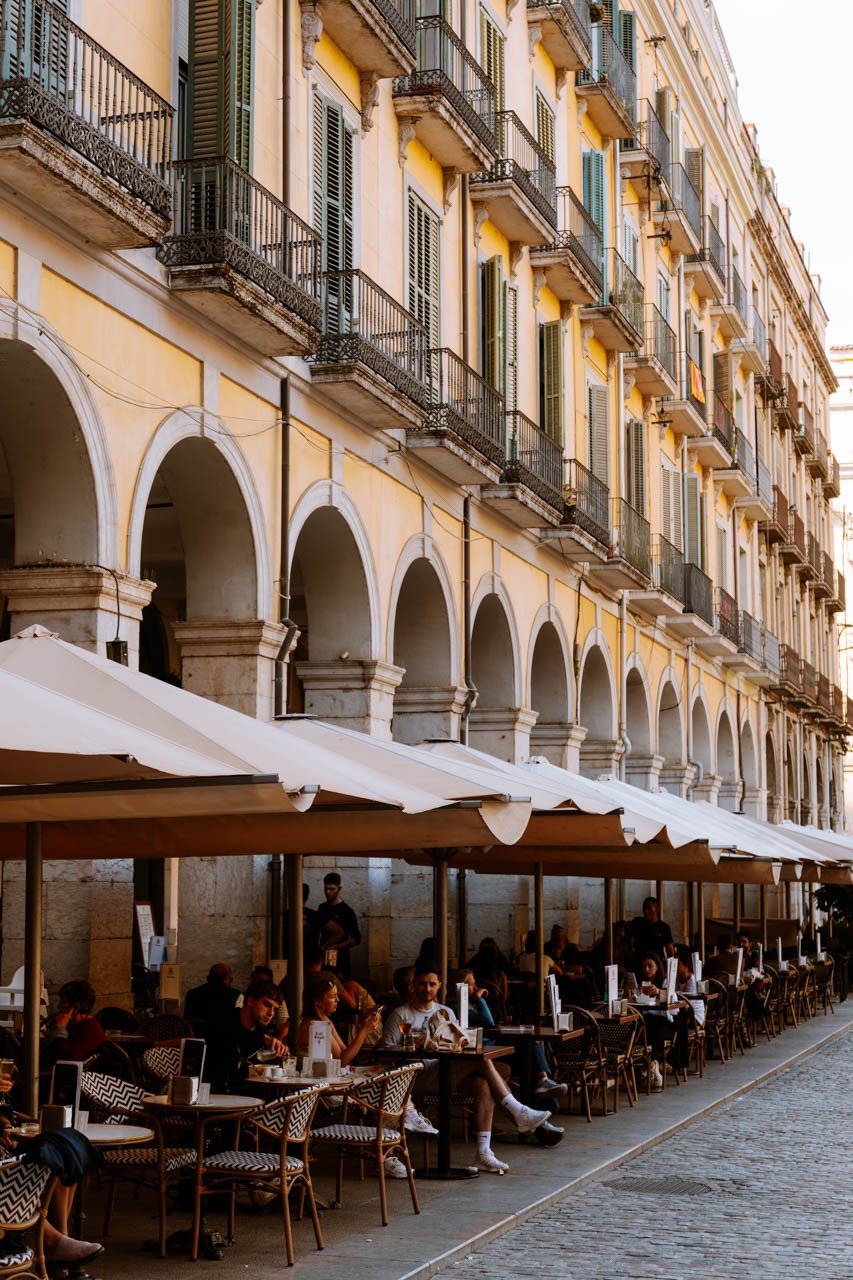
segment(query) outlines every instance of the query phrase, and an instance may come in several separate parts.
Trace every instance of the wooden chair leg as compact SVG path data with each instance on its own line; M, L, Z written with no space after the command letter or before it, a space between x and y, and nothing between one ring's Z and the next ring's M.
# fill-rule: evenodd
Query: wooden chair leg
M116 1179L113 1175L110 1181L110 1185L106 1204L103 1231L105 1238L109 1235L110 1228L116 1193Z
M166 1223L167 1211L166 1198L167 1186L165 1176L161 1176L159 1180L159 1213L160 1219L159 1242L159 1256L164 1259L166 1255Z
M406 1145L402 1152L407 1172L408 1181L414 1210L416 1214L420 1213L419 1199L413 1169L411 1163L409 1153Z
M288 1265L293 1266L295 1260L294 1256L292 1227L289 1203L289 1188L286 1177L282 1176L281 1183L281 1201L286 1250Z
M381 1144L378 1144L376 1157L378 1165L378 1172L381 1214L382 1218L382 1225L387 1227L388 1223L387 1190L385 1179L384 1157Z
M323 1250L324 1245L320 1222L313 1189L313 1184L308 1173L304 1186L304 1189L307 1194L309 1209L314 1229L316 1244L318 1250Z
M202 1185L199 1177L196 1181L194 1200L193 1237L191 1256L191 1260L195 1262L198 1258L201 1216Z

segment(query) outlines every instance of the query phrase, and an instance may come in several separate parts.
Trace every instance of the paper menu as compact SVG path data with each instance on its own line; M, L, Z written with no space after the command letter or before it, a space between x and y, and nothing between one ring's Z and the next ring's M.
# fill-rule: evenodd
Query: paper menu
M618 965L605 965L605 982L606 996L608 1007L608 1011L611 1015L616 1011L615 1007L618 1003Z
M458 1024L462 1030L468 1030L468 1020L469 1010L468 1006L469 992L469 988L467 983L457 983L458 1016Z
M777 964L781 969L783 957L782 952L782 941L781 936L778 936L776 941L777 949Z
M553 1028L555 1031L559 1030L559 1017L561 1010L561 1002L558 990L556 976L550 973L547 978L546 988L551 1008Z
M678 961L676 957L668 957L666 963L667 1003L676 1003L677 997Z
M332 1056L331 1024L322 1020L313 1020L310 1024L307 1057L312 1060L319 1060L330 1061Z
M702 981L702 960L699 952L692 952L692 959L694 975L697 984Z
M737 961L735 976L735 984L736 986L740 984L742 979L743 973L744 949L739 947L736 951Z

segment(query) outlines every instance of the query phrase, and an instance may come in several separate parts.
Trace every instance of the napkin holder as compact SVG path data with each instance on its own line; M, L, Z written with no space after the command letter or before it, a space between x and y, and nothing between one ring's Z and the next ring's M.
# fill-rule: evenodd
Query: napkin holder
M561 1031L569 1031L573 1030L573 1012L562 1012L562 1011L557 1014L558 1027L557 1029Z
M198 1099L198 1077L178 1075L170 1078L168 1089L168 1100L171 1104L185 1106L195 1104Z
M72 1105L56 1104L46 1104L42 1107L41 1116L41 1129L43 1133L72 1127L73 1109Z
M329 1077L331 1073L331 1064L329 1060L325 1058L314 1058L307 1060L310 1064L310 1076L314 1079L325 1079Z

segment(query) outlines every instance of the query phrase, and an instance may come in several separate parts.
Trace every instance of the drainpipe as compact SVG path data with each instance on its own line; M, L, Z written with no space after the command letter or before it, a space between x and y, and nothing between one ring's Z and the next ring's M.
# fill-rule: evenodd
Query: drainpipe
M619 617L619 652L620 674L619 701L620 705L619 722L619 742L622 749L619 760L619 780L625 782L627 756L631 754L632 744L627 732L627 657L626 653L627 637L627 593L624 589L620 594Z
M290 0L282 0L283 11L282 16L283 35L282 41L282 202L289 207L291 190L290 171L291 95L290 78L291 52L291 19Z
M687 765L696 769L696 777L688 784L688 798L692 798L692 793L695 786L702 784L704 777L704 768L701 762L693 759L693 742L692 715L690 702L692 683L692 662L693 640L688 638L686 646L686 681L687 685L686 706L687 741Z
M465 687L465 700L460 722L460 740L463 745L468 745L470 715L474 708L477 698L477 691L472 675L471 618L471 571L470 552L471 540L470 495L466 493L463 503L463 578L462 582L463 608L463 676Z

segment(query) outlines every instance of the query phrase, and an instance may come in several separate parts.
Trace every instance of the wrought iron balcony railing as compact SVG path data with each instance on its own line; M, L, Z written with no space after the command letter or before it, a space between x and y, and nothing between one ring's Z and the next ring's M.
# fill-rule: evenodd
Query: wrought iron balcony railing
M604 266L602 295L599 306L615 306L638 335L643 335L643 286L614 248L607 248L604 252L602 261Z
M760 623L747 611L742 610L740 614L740 650L757 662L761 662L763 657L762 630Z
M794 546L805 561L807 551L805 527L802 519L798 513L789 508L788 542Z
M714 436L723 444L734 459L736 444L736 427L734 418L728 407L719 395L715 394L714 398L713 429Z
M426 429L450 430L495 464L503 465L506 456L505 439L505 414L503 397L449 348L433 348L429 353L431 404L425 424Z
M592 41L593 57L591 67L577 72L577 86L600 86L610 91L621 106L626 116L633 121L636 113L636 75L608 29L601 22L592 26Z
M166 266L177 267L225 263L319 330L322 314L321 236L228 157L201 158L174 162L175 206L174 229L156 253Z
M673 207L682 213L696 236L697 240L701 240L702 228L701 199L683 166L679 163L674 163L670 166L669 183Z
M611 538L610 555L623 559L647 579L652 580L651 550L651 535L649 523L629 504L621 498L611 498Z
M781 644L780 649L779 678L780 684L796 691L801 690L801 665L799 655L793 647L787 644Z
M839 571L837 571L836 586L836 595L841 607L841 612L846 611L846 580L844 575Z
M587 0L548 0L543 4L542 0L527 0L528 9L547 8L557 25L561 27L570 28L589 55L592 47L592 27L590 6Z
M771 336L768 341L768 359L770 376L774 383L781 387L783 383L783 368L781 355Z
M759 499L762 500L767 508L772 510L774 502L774 487L772 481L772 476L768 467L759 459L757 463L757 491Z
M828 676L822 673L817 673L817 694L816 698L818 706L827 713L830 713L832 709L832 691L830 682Z
M801 662L801 687L804 698L813 703L817 701L817 673L815 667L808 661L804 659Z
M574 458L568 461L567 481L565 489L566 521L583 530L604 546L609 546L610 539L609 526L609 489L587 468Z
M739 646L739 613L736 602L729 592L722 588L716 588L716 629L721 636Z
M677 338L674 331L655 304L649 304L644 347L642 354L647 357L654 356L673 381L677 381Z
M763 641L763 665L770 674L778 677L780 672L780 648L778 640L774 634L764 629L762 637Z
M753 307L752 312L752 337L754 343L762 357L767 360L768 356L767 333L766 326L757 308Z
M744 474L750 481L754 489L756 478L756 467L753 447L743 431L736 427L733 455L734 466Z
M736 267L732 266L729 275L728 302L737 311L745 326L749 324L749 310L746 287Z
M411 53L415 53L416 39L416 0L370 0L373 6L382 19Z
M556 187L557 233L555 242L545 248L561 248L569 250L600 289L603 283L602 268L602 236L600 230L586 209L569 186Z
M701 238L702 242L699 253L688 255L687 262L707 262L712 266L721 283L725 285L726 275L726 263L725 246L719 231L717 227L708 215L703 215L701 223L702 234Z
M646 150L656 166L656 174L650 175L653 179L660 176L666 181L669 175L671 156L671 148L669 135L650 102L644 98L638 105L637 119L635 136L626 140L623 144L623 151Z
M28 120L59 140L160 215L169 219L172 209L172 194L168 179L174 108L48 0L0 0L0 120Z
M565 503L564 492L564 459L562 446L524 414L517 411L507 413L507 463L503 480L524 484L562 515Z
M710 626L714 625L715 617L713 599L713 586L709 577L695 564L688 562L684 564L685 586L684 606L687 613L694 613L700 617Z
M683 603L685 598L685 567L683 553L660 534L655 541L653 563L655 585L661 590Z
M404 97L440 94L485 146L494 152L497 146L495 135L495 88L491 81L447 22L439 16L417 18L417 66L412 74L396 78L393 83L393 97Z
M471 175L471 184L486 184L511 180L546 219L557 227L556 192L556 168L541 146L513 111L501 111L496 114L495 124L498 150L497 158L489 171Z
M707 420L709 389L701 366L688 355L683 354L683 371L681 392L683 399L689 403L703 419Z
M393 386L421 406L429 406L429 375L428 338L426 328L407 310L360 270L326 272L323 336L316 353L307 359L319 366L363 364L384 378Z

